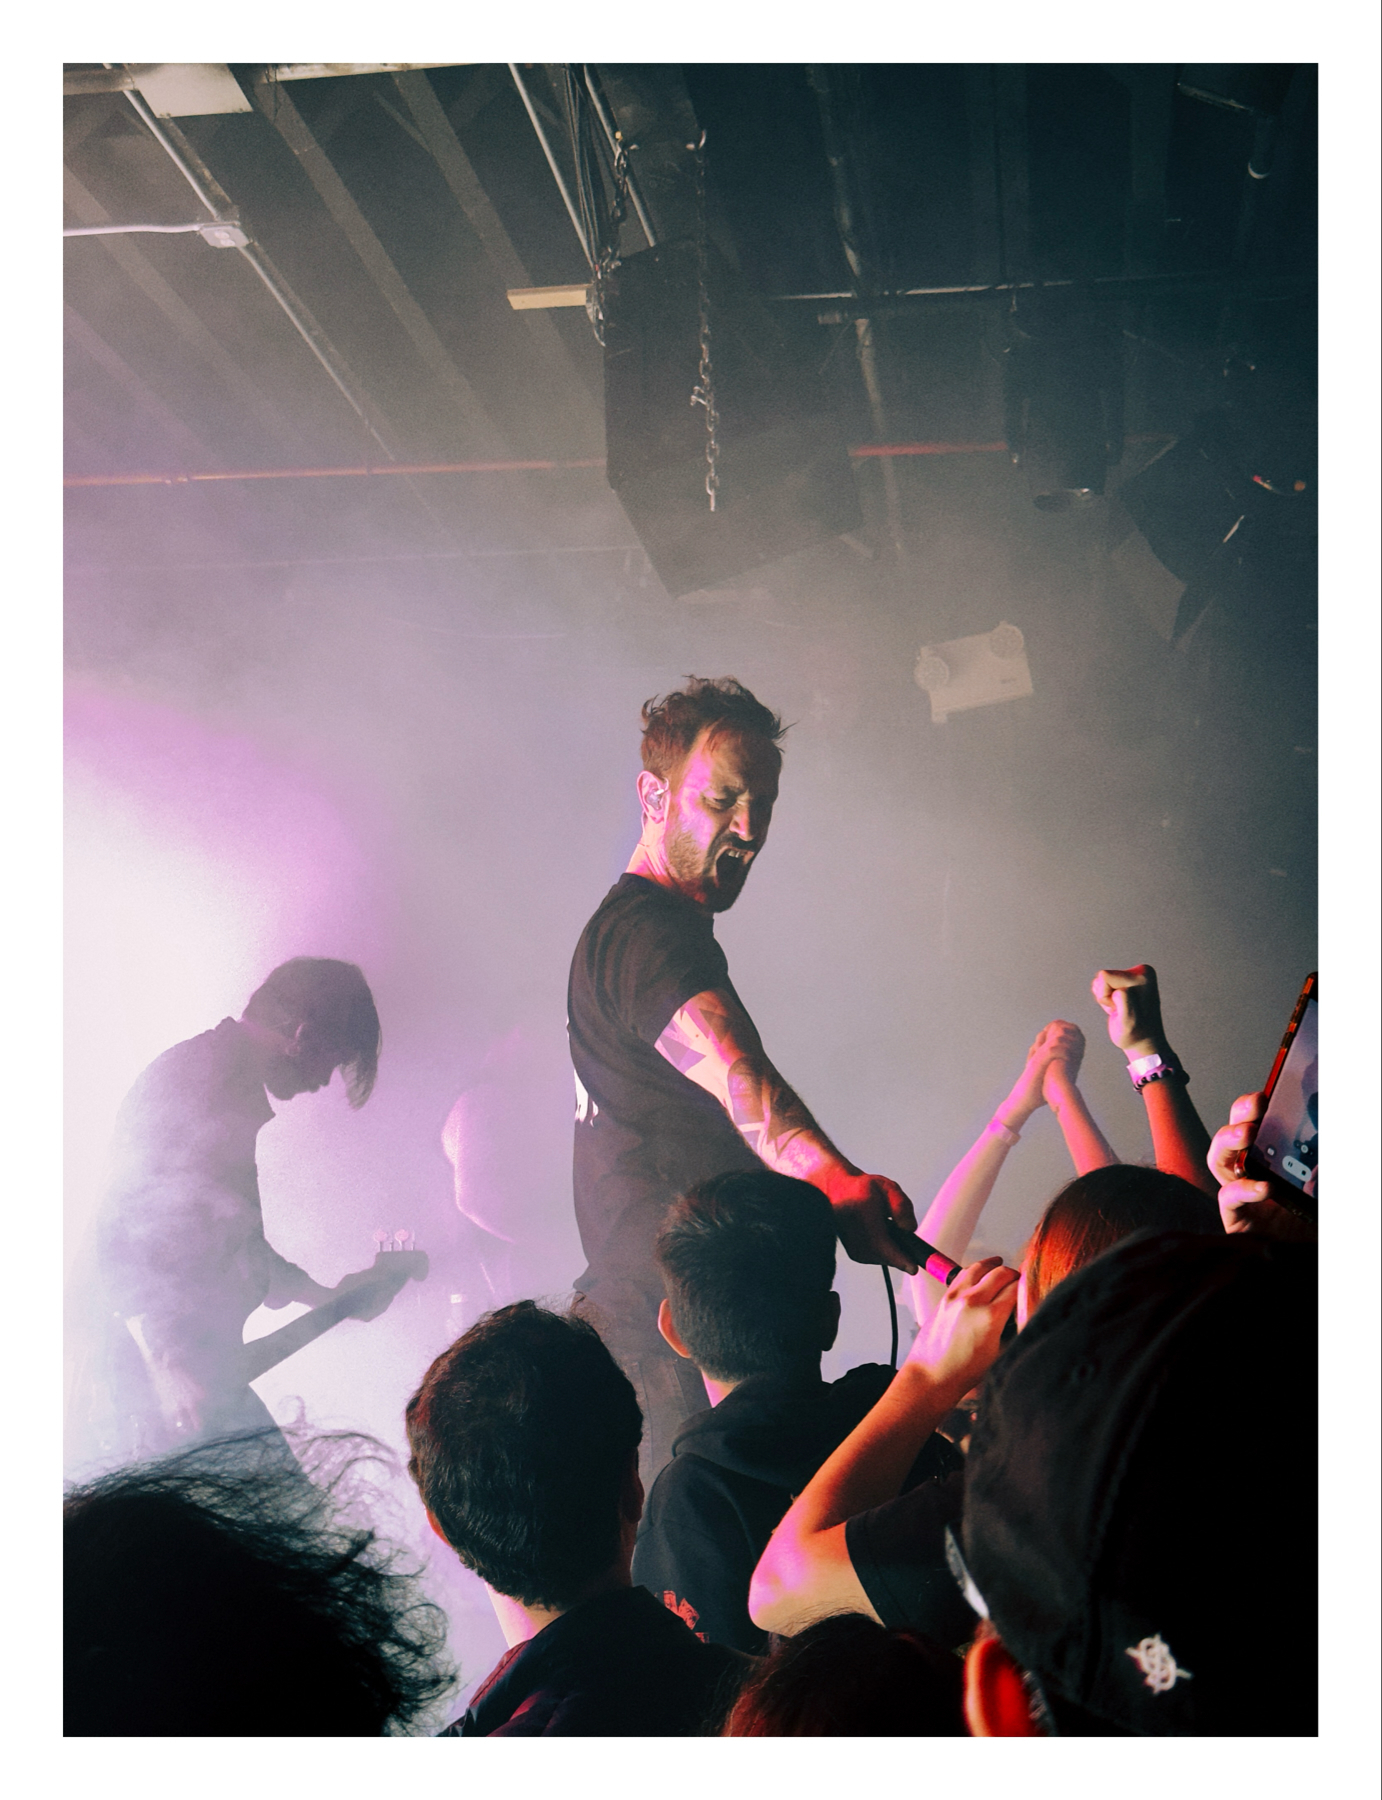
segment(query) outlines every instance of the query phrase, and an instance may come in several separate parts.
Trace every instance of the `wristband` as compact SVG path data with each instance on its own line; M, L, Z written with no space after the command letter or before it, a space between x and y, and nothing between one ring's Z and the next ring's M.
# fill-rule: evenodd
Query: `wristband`
M1149 1083L1174 1077L1188 1082L1188 1074L1177 1062L1163 1059L1160 1054L1155 1052L1146 1056L1128 1060L1128 1072L1135 1090L1139 1092Z
M1000 1138L1010 1147L1015 1146L1020 1140L1020 1133L1007 1126L996 1115L986 1127L986 1132Z

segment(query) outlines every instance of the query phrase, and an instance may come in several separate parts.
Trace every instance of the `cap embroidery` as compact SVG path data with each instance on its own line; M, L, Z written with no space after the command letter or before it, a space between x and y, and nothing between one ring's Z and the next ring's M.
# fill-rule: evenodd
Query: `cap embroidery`
M1163 1693L1171 1690L1178 1679L1193 1679L1191 1672L1179 1666L1168 1645L1157 1634L1141 1640L1136 1646L1128 1648L1125 1653L1134 1660L1142 1673L1145 1685L1154 1693Z

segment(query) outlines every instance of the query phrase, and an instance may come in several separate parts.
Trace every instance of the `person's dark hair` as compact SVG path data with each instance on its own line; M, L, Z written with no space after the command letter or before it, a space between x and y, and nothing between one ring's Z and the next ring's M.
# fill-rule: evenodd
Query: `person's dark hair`
M1183 1178L1154 1168L1128 1164L1115 1164L1089 1172L1071 1181L1049 1204L1030 1241L1023 1262L1028 1316L1059 1282L1135 1231L1146 1229L1221 1234L1223 1227L1215 1200Z
M247 1002L243 1016L273 1030L289 1032L304 1024L307 1048L339 1051L350 1106L358 1108L368 1099L375 1082L382 1041L380 1023L372 994L358 965L334 959L297 957L275 968Z
M959 1658L912 1631L886 1628L863 1614L847 1613L822 1619L795 1636L781 1640L740 1693L724 1729L723 1736L963 1736L963 1666Z
M685 689L648 699L643 708L642 766L669 781L687 757L700 733L709 726L756 736L778 748L786 729L781 719L733 677L711 679L689 675Z
M412 1455L408 1467L425 1504L459 1558L497 1592L529 1605L567 1608L614 1563L620 1544L620 1497L643 1432L635 1391L594 1329L584 1320L551 1312L526 1299L486 1315L433 1362L404 1412Z
M413 1573L372 1530L343 1523L340 1490L364 1457L390 1459L373 1441L347 1436L328 1447L349 1457L321 1489L308 1480L275 1433L222 1439L161 1460L120 1469L66 1493L63 1510L65 1736L398 1736L452 1685L453 1671L445 1658L446 1619L439 1609L422 1598Z
M756 1374L789 1372L820 1361L822 1310L836 1274L836 1236L830 1204L823 1192L806 1182L764 1169L726 1172L697 1184L671 1206L657 1241L656 1253L676 1329L697 1366L714 1379L734 1382Z

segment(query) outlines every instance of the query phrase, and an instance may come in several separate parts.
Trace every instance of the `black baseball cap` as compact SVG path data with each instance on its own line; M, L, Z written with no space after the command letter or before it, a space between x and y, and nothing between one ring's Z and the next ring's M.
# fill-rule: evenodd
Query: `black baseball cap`
M1313 1735L1317 1728L1317 1250L1253 1237L1138 1232L1056 1287L989 1374L966 1468L962 1555L974 1591L1006 1647L1040 1687L1057 1731L1142 1735Z

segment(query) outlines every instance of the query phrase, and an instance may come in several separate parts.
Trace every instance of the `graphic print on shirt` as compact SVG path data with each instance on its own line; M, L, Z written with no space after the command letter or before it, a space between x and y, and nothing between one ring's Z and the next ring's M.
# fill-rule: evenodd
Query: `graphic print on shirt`
M663 1592L663 1602L669 1611L680 1617L690 1630L703 1642L708 1641L706 1633L695 1632L695 1626L699 1618L699 1613L688 1601L679 1599L672 1590L668 1589Z

